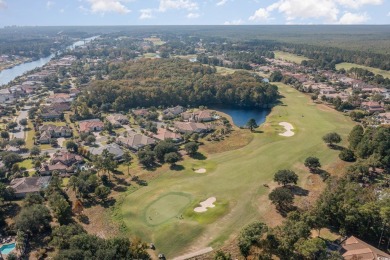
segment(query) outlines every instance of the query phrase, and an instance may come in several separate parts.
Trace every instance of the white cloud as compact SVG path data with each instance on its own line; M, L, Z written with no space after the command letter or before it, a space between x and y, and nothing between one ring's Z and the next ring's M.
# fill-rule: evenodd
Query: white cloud
M216 3L217 6L221 6L225 5L228 1L229 0L221 0Z
M383 0L336 0L337 3L344 6L351 8L357 9L363 6L364 5L381 5L383 2Z
M197 3L192 1L193 0L160 0L159 11L164 12L170 9L175 9L177 10L181 9L190 10L196 10L198 9L198 5Z
M361 24L369 20L369 16L365 13L360 14L358 13L353 13L347 12L340 18L339 23L342 24Z
M238 20L227 21L223 24L225 25L240 25L244 24L244 21L241 19L236 19Z
M47 1L46 6L49 10L55 3L52 1Z
M99 13L114 12L118 13L123 14L129 13L132 10L130 10L122 3L130 2L127 0L87 0L87 2L89 2L91 6L90 8L93 13Z
M188 15L187 13L187 18L192 19L194 19L200 17L200 14L198 13L189 13Z
M261 8L257 10L254 15L250 16L249 19L249 20L254 21L265 21L269 18L270 14L269 11L263 8Z
M280 0L267 8L267 11L277 10L285 15L287 20L301 19L312 18L322 18L326 20L326 22L333 22L337 21L337 16L339 12L337 6L333 0L304 0L306 1L298 0Z
M141 13L141 14L139 18L139 19L143 20L145 19L149 19L153 18L153 14L152 16L153 10L151 9L142 9L138 11Z
M5 9L7 7L7 3L3 0L0 0L0 9Z

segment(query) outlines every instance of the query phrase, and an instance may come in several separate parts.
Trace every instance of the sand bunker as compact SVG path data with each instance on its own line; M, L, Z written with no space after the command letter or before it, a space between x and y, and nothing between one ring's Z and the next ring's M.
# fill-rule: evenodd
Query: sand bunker
M194 209L194 211L199 213L202 212L206 212L207 210L207 208L213 208L215 207L214 202L215 204L216 199L215 197L211 197L206 200L200 203L201 207L198 207Z
M278 124L284 127L286 131L284 133L280 133L279 135L287 137L290 137L294 135L295 134L292 130L295 128L289 123L285 122L282 122Z
M193 171L196 173L206 173L206 169L202 168L198 169Z

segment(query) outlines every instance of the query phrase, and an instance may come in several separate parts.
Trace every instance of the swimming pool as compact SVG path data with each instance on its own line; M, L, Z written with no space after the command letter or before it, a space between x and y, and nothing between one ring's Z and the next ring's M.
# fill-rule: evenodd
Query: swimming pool
M1 246L0 250L1 252L1 254L6 255L13 251L15 248L16 244L14 243L10 244L9 244Z

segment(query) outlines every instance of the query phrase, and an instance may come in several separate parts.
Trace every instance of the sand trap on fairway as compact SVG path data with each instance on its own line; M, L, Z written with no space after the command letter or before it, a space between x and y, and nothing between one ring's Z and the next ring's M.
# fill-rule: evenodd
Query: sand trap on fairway
M196 173L206 173L206 169L202 168L198 169L193 171Z
M207 210L207 208L213 208L215 207L214 203L216 200L216 198L215 197L211 197L206 200L200 203L201 207L198 207L194 209L194 211L199 213L202 212L206 212Z
M280 133L279 135L287 137L290 137L294 135L295 134L292 130L295 128L289 123L285 122L282 122L278 124L284 127L286 131L284 133Z

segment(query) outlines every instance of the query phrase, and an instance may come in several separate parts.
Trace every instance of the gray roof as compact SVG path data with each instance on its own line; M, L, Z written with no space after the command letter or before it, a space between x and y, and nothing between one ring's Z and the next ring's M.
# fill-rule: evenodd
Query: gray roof
M40 191L48 186L50 182L51 176L43 176L41 177L34 177L16 178L11 181L10 186L11 187L15 190L15 194L22 193L29 193L36 192Z
M124 153L121 147L115 143L112 143L110 144L96 148L92 148L88 150L94 155L101 155L105 149L107 149L109 153L113 154L115 158L117 158L122 157Z

